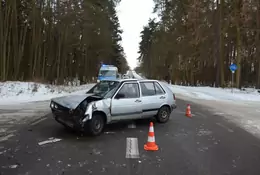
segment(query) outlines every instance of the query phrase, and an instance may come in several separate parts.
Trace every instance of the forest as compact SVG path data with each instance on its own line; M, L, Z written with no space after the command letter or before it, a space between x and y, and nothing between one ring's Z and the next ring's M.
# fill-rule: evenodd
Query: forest
M136 69L137 72L141 72L148 78L164 79L171 80L174 84L193 85L202 85L220 87L227 87L231 85L232 74L229 68L230 64L235 63L238 68L233 75L235 86L239 88L244 87L255 87L260 88L260 0L154 0L155 4L154 13L158 14L158 19L150 19L148 25L146 25L141 33L142 40L139 44L139 53L140 55L138 59L140 64Z
M122 31L120 28L118 18L116 12L116 7L120 0L0 0L0 81L36 81L41 82L63 84L65 80L68 81L76 77L82 82L86 82L91 81L92 77L96 77L101 62L108 64L113 64L118 67L120 72L124 72L129 69L122 46L120 44Z

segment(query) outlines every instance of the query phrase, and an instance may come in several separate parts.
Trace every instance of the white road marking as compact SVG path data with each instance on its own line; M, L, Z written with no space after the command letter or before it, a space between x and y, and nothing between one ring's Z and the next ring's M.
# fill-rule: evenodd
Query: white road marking
M52 138L47 139L49 140L43 141L38 143L38 145L44 145L45 144L57 142L62 140L63 139Z
M139 155L138 140L137 138L126 138L126 158L129 158L136 159L140 157Z
M14 134L8 134L8 135L1 137L0 138L0 142L3 141L5 141L14 136Z
M47 117L46 117L44 118L43 118L39 120L37 120L31 123L31 126L35 125L47 119Z
M230 132L235 132L233 130L224 125L220 123L216 123L216 124L225 129L229 131Z

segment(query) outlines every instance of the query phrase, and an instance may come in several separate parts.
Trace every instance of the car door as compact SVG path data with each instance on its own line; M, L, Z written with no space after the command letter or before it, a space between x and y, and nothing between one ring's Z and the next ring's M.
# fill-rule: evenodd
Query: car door
M121 120L136 119L141 118L142 114L142 102L140 98L140 91L139 84L136 82L132 82L128 83L124 83L119 89L112 99L111 104L111 116L112 120Z
M146 81L148 82L140 82L141 91L142 97L141 96L142 102L142 109L143 113L142 116L145 117L149 117L157 114L158 111L161 105L162 104L164 103L166 96L165 98L165 93L158 83L156 82L150 81Z

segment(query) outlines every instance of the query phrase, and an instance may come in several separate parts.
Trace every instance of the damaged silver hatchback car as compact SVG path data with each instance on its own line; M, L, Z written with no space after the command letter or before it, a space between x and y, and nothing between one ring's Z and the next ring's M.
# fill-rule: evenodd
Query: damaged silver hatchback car
M124 120L144 119L145 118L156 117L157 121L161 123L164 123L168 121L171 113L176 107L175 95L174 94L165 83L160 82L156 80L147 80L125 79L120 80L104 80L98 83L85 94L79 95L74 95L56 98L51 99L50 107L54 118L58 122L67 127L75 129L79 131L90 133L90 134L95 136L101 134L105 125L111 123Z

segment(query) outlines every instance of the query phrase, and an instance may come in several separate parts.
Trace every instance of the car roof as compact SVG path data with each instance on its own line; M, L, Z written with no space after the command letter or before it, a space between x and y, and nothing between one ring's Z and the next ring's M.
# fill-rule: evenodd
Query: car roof
M134 81L139 82L154 82L154 81L158 82L158 80L148 79L136 79L126 78L128 79L123 79L109 80L102 80L105 81L111 81L126 82Z
M124 79L119 79L120 82L125 82L134 81L138 81L138 79L135 79L128 78Z
M158 82L158 80L150 79L140 79L137 81L142 82L154 82L154 81Z
M136 79L119 79L111 80L107 79L109 80L100 80L103 81L115 81L120 82L133 81L139 81Z

